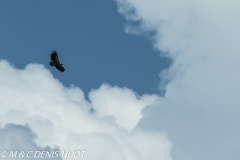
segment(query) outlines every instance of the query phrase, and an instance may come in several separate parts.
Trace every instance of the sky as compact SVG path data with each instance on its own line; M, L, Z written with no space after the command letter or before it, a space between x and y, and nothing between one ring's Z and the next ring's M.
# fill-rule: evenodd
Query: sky
M59 57L66 69L64 76L55 72L54 76L67 86L73 84L78 86L87 94L92 88L98 88L103 83L131 88L135 90L140 94L149 93L158 93L158 84L160 80L158 74L162 69L167 67L171 63L163 58L159 58L159 53L153 49L150 37L148 38L127 34L124 31L124 26L128 23L123 16L118 13L116 1L108 0L101 1L97 0L86 1L80 0L70 0L72 2L53 0L47 2L41 1L12 1L2 0L0 5L1 31L1 58L7 60L12 63L18 68L23 68L30 63L40 63L45 65L49 69L54 70L49 67L49 57L52 50L57 50Z
M64 1L12 1L2 0L0 4L0 76L0 159L4 159L1 153L6 150L8 155L11 150L26 151L48 151L85 150L87 154L81 159L92 160L199 160L239 160L240 140L239 109L240 81L239 70L240 48L238 44L240 40L239 2L232 0L211 1L199 0L194 1L184 0L178 1L146 0ZM53 49L57 50L60 59L67 71L62 74L48 65L50 53ZM56 158L65 160L77 158L61 157ZM52 157L47 159L57 159Z

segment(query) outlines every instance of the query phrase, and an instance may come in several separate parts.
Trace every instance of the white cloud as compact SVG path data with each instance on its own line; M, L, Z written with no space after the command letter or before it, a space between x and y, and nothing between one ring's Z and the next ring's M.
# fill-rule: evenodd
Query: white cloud
M143 160L148 159L148 155L155 159L164 158L164 160L170 160L171 143L165 133L144 130L135 127L141 118L141 110L156 100L159 97L155 95L147 95L139 96L132 91L126 88L112 87L108 85L102 85L99 89L95 90L90 93L90 102L85 99L82 91L77 87L72 86L69 88L62 85L58 80L54 79L50 72L42 65L36 64L28 64L25 69L21 70L15 68L6 61L2 60L0 63L0 111L0 122L3 126L10 123L16 125L20 125L24 126L27 124L32 131L36 134L37 138L33 140L36 145L42 148L49 146L53 148L57 146L62 150L86 150L85 159L100 160L113 160ZM152 150L150 149L153 144L158 149ZM4 149L4 145L0 142L0 148ZM96 111L91 113L92 106ZM27 144L23 138L22 143ZM112 121L115 117L116 122ZM118 103L122 103L121 107Z
M94 90L90 92L89 97L92 102L92 106L93 105L97 115L101 117L108 116L112 116L113 120L116 119L116 123L121 126L129 130L129 131L133 129L137 124L142 117L141 112L142 109L146 106L152 104L154 104L154 101L157 101L158 97L157 95L147 95L139 96L135 94L132 90L126 88L112 87L106 84L103 84L98 90Z
M0 148L1 154L0 159L18 159L14 157L19 157L19 156L22 151L26 151L26 156L20 159L26 160L31 158L28 157L33 157L38 150L39 152L44 151L55 152L60 150L58 148L54 148L52 149L48 146L42 148L35 144L33 140L37 137L36 136L31 130L28 126L24 126L11 124L7 124L2 128L0 128L0 141L1 143ZM43 159L37 153L35 157L36 160ZM53 159L58 160L62 158L60 157L52 158L47 157L44 159ZM7 152L7 157L3 157L2 154L3 150Z
M142 33L152 31L155 33L153 39L154 47L161 51L161 55L169 57L174 61L171 66L160 74L161 78L170 81L165 87L166 93L164 97L160 99L159 104L154 107L149 107L143 110L144 117L138 125L142 127L167 131L173 144L173 159L187 160L216 159L239 159L240 154L236 151L240 149L239 140L240 127L238 123L240 110L239 106L240 102L239 98L240 92L240 73L239 75L240 65L239 61L240 57L240 31L239 33L240 23L239 19L240 15L239 6L240 2L232 0L228 1L224 0L220 1L212 0L211 1L201 0L194 1L184 0L179 1L175 0L170 1L156 0L117 0L119 7L119 11L130 20L141 22L136 32L139 33L140 28ZM128 26L128 31L134 30L135 27Z

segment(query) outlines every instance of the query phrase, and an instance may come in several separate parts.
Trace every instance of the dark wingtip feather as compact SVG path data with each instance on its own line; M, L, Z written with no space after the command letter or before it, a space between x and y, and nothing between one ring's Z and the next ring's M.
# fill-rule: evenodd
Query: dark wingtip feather
M52 53L57 53L56 50L53 50Z

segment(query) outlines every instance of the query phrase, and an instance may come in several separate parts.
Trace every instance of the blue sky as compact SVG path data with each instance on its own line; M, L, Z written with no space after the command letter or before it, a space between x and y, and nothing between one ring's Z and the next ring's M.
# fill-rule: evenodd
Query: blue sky
M79 86L86 94L92 89L97 88L103 83L131 88L139 94L150 93L158 93L159 73L162 69L167 67L170 63L164 58L160 58L159 53L154 49L150 39L145 37L127 34L124 33L124 26L128 23L123 16L118 13L116 1L108 0L102 1L96 0L86 1L72 0L71 2L54 0L48 1L5 1L0 1L0 18L1 24L0 29L1 33L0 48L1 58L7 60L12 63L18 68L23 68L30 63L39 63L44 64L46 68L50 69L55 77L61 81L64 85L69 86L72 84ZM63 74L58 73L55 69L49 67L49 55L53 49L57 50L60 59L66 68L66 72Z

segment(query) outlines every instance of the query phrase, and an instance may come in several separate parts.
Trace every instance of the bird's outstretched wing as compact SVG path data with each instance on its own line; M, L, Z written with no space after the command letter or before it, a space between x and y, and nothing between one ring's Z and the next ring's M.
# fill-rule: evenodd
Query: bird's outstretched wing
M55 66L59 71L64 72L65 70L63 66L59 64L60 65L55 65Z
M60 62L58 58L57 52L54 50L53 50L51 55L51 59L52 61L60 64Z

